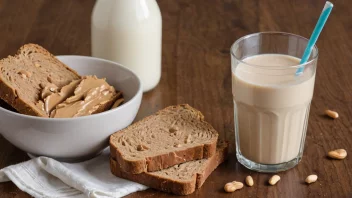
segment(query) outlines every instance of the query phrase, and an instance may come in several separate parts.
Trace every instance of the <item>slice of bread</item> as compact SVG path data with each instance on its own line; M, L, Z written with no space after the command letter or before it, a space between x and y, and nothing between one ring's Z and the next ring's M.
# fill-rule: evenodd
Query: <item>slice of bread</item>
M217 151L215 155L209 158L195 161L188 162L165 169L160 171L154 172L150 172L138 174L133 174L122 171L119 165L115 159L110 158L110 165L111 171L115 176L127 179L136 182L143 184L152 188L166 192L171 193L178 195L187 195L193 193L197 189L201 187L207 178L217 167L220 164L226 159L227 151L227 143L219 143Z
M35 44L27 44L20 48L18 52L15 56L9 56L0 61L0 98L9 104L19 112L19 113L43 117L48 117L48 114L42 109L35 105L40 98L41 89L40 84L52 83L60 88L74 80L80 79L80 76L73 70L61 62L46 50L40 46Z
M138 174L144 172L149 172L161 170L181 163L210 157L214 155L216 151L216 145L218 137L217 131L208 123L204 121L204 116L197 110L187 105L179 105L175 106L171 106L159 111L153 115L149 116L138 122L110 136L110 142L111 156L118 161L122 170L129 173Z

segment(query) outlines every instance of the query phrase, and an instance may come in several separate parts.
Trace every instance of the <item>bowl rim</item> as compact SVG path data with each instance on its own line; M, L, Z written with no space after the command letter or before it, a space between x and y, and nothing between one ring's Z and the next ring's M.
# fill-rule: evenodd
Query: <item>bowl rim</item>
M142 95L142 86L140 78L131 70L119 63L104 59L95 57L78 55L57 55L56 58L77 58L95 60L115 65L119 67L121 69L131 73L137 80L138 85L138 89L137 91L130 100L118 107L107 111L91 115L79 117L69 118L48 118L29 115L19 113L8 110L2 107L0 107L0 111L4 111L6 113L28 119L41 120L43 120L51 122L59 122L76 121L89 119L93 119L100 116L108 116L118 111L124 107L128 106L140 95Z

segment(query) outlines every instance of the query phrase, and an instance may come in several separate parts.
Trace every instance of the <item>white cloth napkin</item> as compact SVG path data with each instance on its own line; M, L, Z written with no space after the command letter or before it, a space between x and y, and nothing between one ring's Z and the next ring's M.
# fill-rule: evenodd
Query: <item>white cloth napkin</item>
M102 154L95 158L85 162L79 163L62 163L50 158L44 157L40 157L15 165L4 168L0 170L0 182L11 181L20 189L35 197L46 197L55 198L59 197L72 198L82 198L86 197L93 198L99 198L122 197L134 192L147 189L147 187L143 185L119 178L111 174L109 164L109 150L107 149Z

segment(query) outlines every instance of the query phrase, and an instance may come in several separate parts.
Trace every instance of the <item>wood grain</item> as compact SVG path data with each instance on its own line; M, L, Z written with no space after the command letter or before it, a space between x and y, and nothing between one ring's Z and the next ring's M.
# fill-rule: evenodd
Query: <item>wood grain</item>
M158 0L163 19L163 65L162 78L157 88L145 94L137 119L140 119L164 107L174 104L187 103L201 110L207 119L220 133L223 138L234 142L233 111L231 91L230 61L229 48L235 40L247 34L262 31L285 31L309 37L326 1L320 0L164 0ZM340 161L326 159L326 153L331 149L344 148L352 154L352 124L349 118L352 117L352 28L351 7L348 0L335 1L335 7L318 42L319 56L315 90L311 111L303 159L297 167L280 174L282 180L275 186L268 186L267 182L271 175L253 172L246 169L237 162L233 151L229 160L212 173L201 189L188 197L331 197L343 198L352 197L352 158L348 156L345 160ZM4 57L15 52L23 44L31 42L40 44L55 54L71 54L90 55L90 16L95 0L62 0L58 1L40 0L25 1L21 0L0 0L0 37L2 41L0 48L0 57ZM0 136L0 168L29 159L25 153L16 148ZM247 175L252 175L255 184L252 188L247 187L228 195L222 190L225 183L235 180L243 181ZM0 197L13 197L24 198L29 196L9 182L0 185ZM175 197L164 193L150 189L145 191L132 194L128 198L163 197ZM340 119L332 120L323 116L324 109L333 109L340 113ZM319 178L317 182L308 186L303 183L308 174L317 174Z

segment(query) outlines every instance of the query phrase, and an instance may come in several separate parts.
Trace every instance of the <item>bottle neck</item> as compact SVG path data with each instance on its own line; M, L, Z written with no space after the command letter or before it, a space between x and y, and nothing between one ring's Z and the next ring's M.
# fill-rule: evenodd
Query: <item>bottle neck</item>
M113 0L111 1L115 4L113 5L121 9L122 6L125 9L137 9L138 7L142 7L146 5L147 5L148 1L149 2L154 0Z
M148 18L150 15L151 6L154 4L156 4L156 1L154 0L113 0L114 4L114 8L119 12L125 12L123 13L130 16L132 15L136 16L139 20L142 20Z

